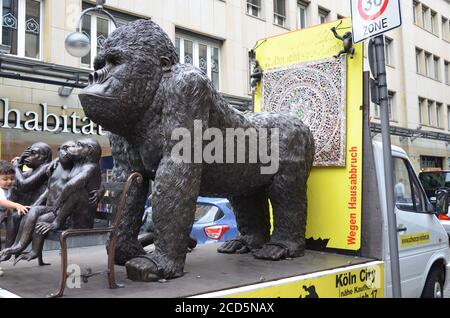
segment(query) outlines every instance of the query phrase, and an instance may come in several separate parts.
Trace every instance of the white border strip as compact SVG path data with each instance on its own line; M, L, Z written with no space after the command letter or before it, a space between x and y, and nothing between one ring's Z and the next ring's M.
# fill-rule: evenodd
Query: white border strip
M331 270L320 271L315 273L298 276L264 283L257 284L231 289L210 293L197 295L188 298L218 298L241 293L248 292L260 289L291 283L308 279L321 277L324 276L336 274L345 271L349 271L363 268L371 266L379 266L385 263L382 261L374 261L372 262L364 263L352 266L346 266L338 268Z
M10 292L4 289L0 288L0 298L23 298L21 297L20 296Z

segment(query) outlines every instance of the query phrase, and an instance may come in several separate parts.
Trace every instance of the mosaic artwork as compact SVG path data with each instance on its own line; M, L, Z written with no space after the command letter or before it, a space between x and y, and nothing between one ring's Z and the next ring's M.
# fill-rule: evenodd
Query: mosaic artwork
M314 136L316 147L314 166L345 166L346 134L346 60L344 56L338 59L333 58L264 71L262 84L263 104L263 110L269 112L294 111L305 124L309 126Z

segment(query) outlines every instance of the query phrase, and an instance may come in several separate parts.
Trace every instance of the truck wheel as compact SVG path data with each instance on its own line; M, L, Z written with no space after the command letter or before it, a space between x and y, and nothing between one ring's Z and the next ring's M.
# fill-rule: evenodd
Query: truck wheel
M428 275L427 279L425 283L424 289L421 297L424 298L443 298L443 292L444 294L443 285L443 275L442 270L437 267L433 267Z

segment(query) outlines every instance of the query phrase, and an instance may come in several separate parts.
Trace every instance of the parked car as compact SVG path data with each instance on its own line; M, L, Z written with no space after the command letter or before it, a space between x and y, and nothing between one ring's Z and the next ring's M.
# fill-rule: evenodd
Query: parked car
M440 189L444 189L450 192L450 170L441 170L439 171L428 171L419 173L419 178L429 199L431 203L435 204L436 200L436 191ZM450 235L450 217L446 215L439 215L439 218L446 231Z
M228 199L218 198L198 197L193 228L192 227L191 236L196 239L198 244L202 244L222 242L232 239L238 236L239 234L234 213ZM151 218L152 209L150 200L148 200L147 207L144 214L144 220L142 228L142 232L147 233L153 231L152 216Z

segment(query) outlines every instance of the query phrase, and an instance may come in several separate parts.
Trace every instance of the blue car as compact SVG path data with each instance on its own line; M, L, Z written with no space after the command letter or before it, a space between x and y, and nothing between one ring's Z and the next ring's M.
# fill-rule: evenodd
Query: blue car
M239 234L234 213L228 199L218 198L198 197L194 223L191 234L192 237L196 239L198 244L214 243L219 242L223 242L237 237ZM151 217L152 209L150 200L149 200L145 211L142 231L147 233L153 230L152 218Z
M222 242L235 238L239 235L236 222L235 216L231 206L227 199L219 198L198 197L197 202L197 208L195 214L195 219L191 234L195 238L199 244Z

